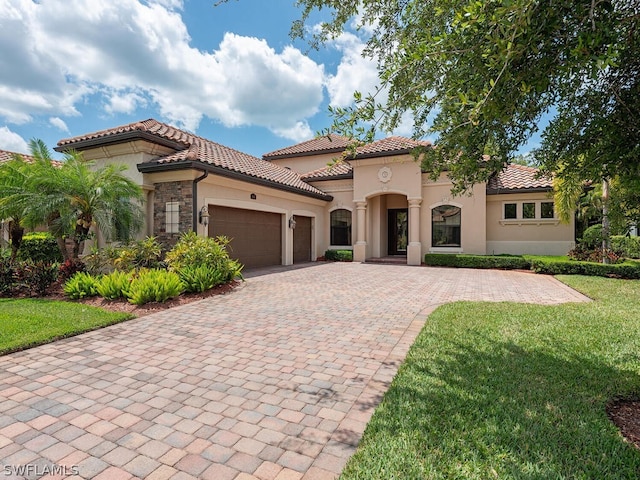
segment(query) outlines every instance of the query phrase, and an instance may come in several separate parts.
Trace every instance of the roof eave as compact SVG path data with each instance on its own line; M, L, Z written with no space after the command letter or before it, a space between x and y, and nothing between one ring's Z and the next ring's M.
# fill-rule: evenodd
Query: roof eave
M410 149L404 149L375 152L361 154L357 154L353 157L349 157L349 160L355 160L371 158L376 158L380 157L402 155L406 154L410 154L414 151L414 147Z
M80 151L92 148L113 145L135 140L144 140L179 151L188 148L188 144L183 143L167 139L145 131L136 130L134 131L123 132L107 135L107 136L77 141L54 147L54 151L63 152L70 150L75 150Z
M340 148L335 148L319 150L314 150L306 152L291 153L274 155L266 154L262 156L262 159L266 161L299 157L320 155L332 153L343 153L347 147L342 147Z
M326 201L332 201L333 197L327 194L323 194L302 190L292 186L286 185L270 180L261 178L238 172L204 162L198 161L183 160L174 162L162 163L147 162L138 164L137 168L140 173L149 173L192 169L202 171L207 171L214 174L255 184L269 187L302 195L309 197Z
M303 181L307 182L311 182L324 181L334 180L353 179L353 173L348 173L350 174L342 174L330 176L320 177L313 177L303 178Z
M533 187L531 188L520 188L516 189L498 188L486 188L486 194L489 195L505 194L528 193L532 193L549 192L554 189L551 187Z

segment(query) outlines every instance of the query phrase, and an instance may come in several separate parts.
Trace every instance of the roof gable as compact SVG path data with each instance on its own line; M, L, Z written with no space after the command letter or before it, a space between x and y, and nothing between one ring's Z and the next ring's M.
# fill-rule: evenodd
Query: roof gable
M262 158L268 160L279 158L284 158L309 155L316 155L328 153L334 153L343 152L350 143L350 140L346 137L334 134L330 134L309 140L268 153L264 154Z

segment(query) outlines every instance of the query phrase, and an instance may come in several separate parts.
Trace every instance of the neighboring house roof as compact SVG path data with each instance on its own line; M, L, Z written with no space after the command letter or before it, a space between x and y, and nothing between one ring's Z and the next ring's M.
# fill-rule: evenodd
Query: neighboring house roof
M487 183L487 194L527 192L549 191L553 188L552 179L549 177L538 177L539 170L537 168L515 164L509 164L505 169L492 176Z
M0 163L2 163L11 160L16 155L20 155L26 162L30 163L34 161L34 157L30 155L21 153L8 151L4 150L0 150ZM58 160L52 160L52 164L56 166L61 166L62 162Z
M330 135L322 136L287 147L267 153L261 157L265 160L270 160L278 158L286 158L310 155L317 155L329 153L342 153L351 142L347 137L331 134Z
M143 139L157 144L161 144L174 149L175 153L153 159L138 165L138 170L144 173L167 170L193 169L204 170L220 175L239 179L326 200L332 200L331 196L304 182L298 173L190 133L152 119L142 121L58 141L57 151L62 151L72 148L78 150L139 139Z
M0 163L8 161L15 157L14 156L14 155L18 155L22 156L23 159L27 161L32 161L33 157L29 155L16 152L13 152L4 150L0 150Z
M348 178L353 178L353 167L348 162L343 160L332 165L328 165L324 167L301 175L301 178L306 181L313 181L332 180Z

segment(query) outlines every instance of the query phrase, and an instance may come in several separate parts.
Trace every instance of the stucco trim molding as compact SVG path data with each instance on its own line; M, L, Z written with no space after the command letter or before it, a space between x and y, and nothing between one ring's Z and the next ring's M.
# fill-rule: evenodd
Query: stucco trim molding
M437 202L430 205L429 204L429 209L431 210L436 207L444 205L451 205L460 208L462 211L463 207L464 206L460 203L454 201L448 200L442 200Z
M258 211L281 214L286 215L289 210L282 208L258 203L239 200L225 199L209 197L204 197L204 205L212 205L216 206L234 208Z
M514 225L518 226L529 225L557 225L560 223L559 219L502 219L504 220L499 220L499 224L505 226Z

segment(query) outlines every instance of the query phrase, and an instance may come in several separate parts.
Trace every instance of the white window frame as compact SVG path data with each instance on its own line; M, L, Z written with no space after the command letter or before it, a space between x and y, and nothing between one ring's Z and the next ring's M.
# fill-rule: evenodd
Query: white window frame
M179 233L179 226L180 202L166 202L165 205L165 232L171 234L175 233Z

